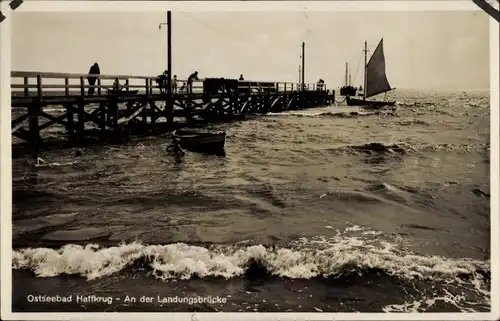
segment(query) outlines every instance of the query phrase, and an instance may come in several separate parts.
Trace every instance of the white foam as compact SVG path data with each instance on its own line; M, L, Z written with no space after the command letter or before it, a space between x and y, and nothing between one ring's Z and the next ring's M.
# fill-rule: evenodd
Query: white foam
M44 159L38 158L37 157L37 161L35 165L37 167L57 167L73 165L78 163L78 161L74 161L61 163L57 162L49 163L45 163Z
M331 238L320 237L308 239L303 238L290 244L290 248L269 249L261 245L243 246L220 246L208 248L180 243L165 245L147 245L136 242L108 248L100 248L96 245L67 245L59 249L37 248L22 249L13 253L13 268L18 269L30 269L38 276L46 277L64 274L75 274L91 279L102 277L118 272L141 258L145 258L157 277L165 280L175 278L188 279L195 275L200 277L217 276L228 278L240 276L244 273L250 260L260 261L272 275L291 278L309 278L334 275L342 272L347 268L356 267L360 269L375 268L384 270L387 274L405 278L410 278L461 281L457 277L461 275L475 276L480 271L489 271L489 262L466 259L452 259L435 256L422 256L402 252L389 242L378 240L364 240L358 237L347 237L342 234ZM479 276L475 283L478 288L484 287Z
M418 300L414 300L410 302L406 302L402 304L394 304L388 305L382 308L382 311L387 313L394 312L417 313L428 311L432 307L436 305L440 301L454 306L462 312L467 313L476 312L476 310L470 307L478 304L475 302L468 301L465 295L454 295L445 289L442 290L446 293L441 296L436 296L431 298L423 297Z

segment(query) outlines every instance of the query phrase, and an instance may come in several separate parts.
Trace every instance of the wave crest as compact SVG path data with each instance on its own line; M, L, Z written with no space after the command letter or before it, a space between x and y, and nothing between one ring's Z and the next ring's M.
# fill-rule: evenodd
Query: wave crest
M269 113L265 116L290 116L301 117L324 118L354 118L368 116L381 116L385 117L392 116L399 116L394 111L390 110L379 110L377 111L366 111L368 112L360 111L350 111L340 112L322 111L318 112L304 111L292 111L277 113Z
M329 149L330 152L353 153L351 154L366 153L371 154L375 153L380 154L407 154L417 152L436 152L451 151L465 154L474 151L489 151L489 144L476 144L472 145L464 144L424 144L400 142L393 144L378 142L372 142L364 144L341 146Z

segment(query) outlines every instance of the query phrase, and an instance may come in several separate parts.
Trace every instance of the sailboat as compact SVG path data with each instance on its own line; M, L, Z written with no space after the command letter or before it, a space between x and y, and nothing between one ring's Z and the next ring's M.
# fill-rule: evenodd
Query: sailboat
M365 99L376 95L396 89L391 87L387 79L385 68L385 60L383 48L383 38L382 38L367 64L367 43L365 40L365 47L364 51L365 57L364 82L363 99L358 99L347 97L346 101L349 106L361 106L367 108L379 108L383 106L391 106L396 103L393 101L373 101Z
M351 85L351 76L348 64L346 61L345 80L345 85L340 88L340 95L343 96L355 96L357 91L357 88Z

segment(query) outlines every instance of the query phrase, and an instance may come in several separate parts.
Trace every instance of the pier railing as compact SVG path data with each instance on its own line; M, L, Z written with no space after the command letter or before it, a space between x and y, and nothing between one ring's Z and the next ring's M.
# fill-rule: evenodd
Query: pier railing
M90 87L94 89L94 95L104 95L108 94L110 90L132 92L136 91L137 94L158 95L162 94L156 81L157 77L121 75L96 75L65 73L18 71L11 71L11 82L12 96L19 97L68 96L88 96ZM279 93L295 92L300 90L300 84L289 82L242 81L238 87L250 93L256 93L267 91L272 87L272 92ZM178 80L173 88L173 94L199 93L203 93L203 79L193 81L190 92L188 88L187 80ZM305 84L304 90L317 90L316 84ZM88 80L89 76L97 78L94 85L89 85Z

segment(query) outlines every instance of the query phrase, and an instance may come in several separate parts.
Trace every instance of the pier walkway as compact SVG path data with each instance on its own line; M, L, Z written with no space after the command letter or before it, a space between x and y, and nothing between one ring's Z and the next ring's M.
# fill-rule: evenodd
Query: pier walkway
M156 82L156 77L117 75L92 75L98 78L94 86L89 85L87 80L88 74L11 71L12 107L12 120L11 127L12 135L25 142L36 155L41 141L41 132L53 126L64 126L69 141L76 144L83 141L91 132L103 139L136 133L158 133L173 129L188 123L231 121L249 115L325 106L334 102L335 94L318 87L314 84L305 84L302 89L299 84L283 82L239 81L220 78L210 78L194 81L190 91L186 85L186 81L178 80L172 92L171 102L168 93L161 92ZM94 94L88 94L93 86Z

